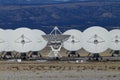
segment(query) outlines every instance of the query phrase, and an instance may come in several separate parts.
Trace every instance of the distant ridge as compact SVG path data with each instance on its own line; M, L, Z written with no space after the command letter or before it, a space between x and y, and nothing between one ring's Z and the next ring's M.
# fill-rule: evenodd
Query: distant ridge
M61 26L61 29L67 29L74 28L82 30L86 29L87 27L94 26L100 26L104 27L108 29L110 29L113 27L120 27L120 9L119 11L120 6L120 2L80 2L78 3L69 3L53 4L35 5L1 5L0 8L0 28L9 29L14 29L19 27L23 27L36 28L41 29L47 32L48 29L51 29L51 26Z
M120 0L0 0L0 4L4 4L2 5L8 4L6 5L10 4L14 4L12 5L17 4L49 4L62 3L66 3L70 2L68 3L81 2L115 2L115 1L119 2Z

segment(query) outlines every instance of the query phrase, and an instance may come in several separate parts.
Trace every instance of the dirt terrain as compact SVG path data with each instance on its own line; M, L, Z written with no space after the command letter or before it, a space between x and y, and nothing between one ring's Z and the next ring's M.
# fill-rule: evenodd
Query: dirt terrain
M16 62L1 61L0 64L0 80L57 80L55 79L60 80L119 80L120 78L120 62L90 62L76 63L72 61L61 61L63 62L58 61L46 62L28 61L24 61L20 63Z

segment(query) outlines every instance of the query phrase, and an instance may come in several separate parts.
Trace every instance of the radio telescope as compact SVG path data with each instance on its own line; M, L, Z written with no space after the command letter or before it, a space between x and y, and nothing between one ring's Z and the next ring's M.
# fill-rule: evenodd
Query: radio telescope
M114 29L109 32L110 34L110 43L109 48L113 50L112 53L112 55L116 54L119 55L120 53L120 30L118 29Z
M50 46L51 50L48 55L49 57L53 57L53 58L57 59L62 56L59 54L59 53L61 49L61 47L64 45L62 45L64 41L65 41L71 36L69 35L63 35L61 31L56 27L51 31L51 33L47 35L42 35L43 38L47 41L48 41L48 45Z
M69 39L62 44L65 46L63 46L67 51L68 49L68 56L72 55L76 55L77 52L75 52L82 48L82 43L81 45L82 41L81 42L82 38L82 32L78 30L74 29L70 29L72 30L68 30L62 34L66 35L70 35ZM78 55L79 57L79 54Z
M14 48L13 50L12 41L13 37L12 39L13 35L13 33L14 31L10 29L4 30L5 31L4 42L5 40L4 45L6 46L4 50L4 52L3 52L1 57L5 59L8 59L15 58L15 56L13 52Z
M83 42L82 40L83 44L83 48L87 51L94 55L94 56L99 57L99 53L101 53L108 49L109 41L109 36L108 31L104 28L98 26L95 26L91 27L87 29L83 32Z
M47 41L44 40L42 36L42 35L46 35L45 34L43 31L37 29L33 29L35 30L32 30L32 34L34 38L32 39L32 43L31 44L35 46L31 49L31 51L28 55L29 58L35 59L39 59L41 56L40 52L38 52L47 46Z
M23 53L27 52L31 50L33 50L31 49L35 46L32 44L32 39L34 39L33 35L31 30L27 28L19 28L14 31L14 36L13 34L14 38L13 36L14 44L13 43L15 51L17 51Z

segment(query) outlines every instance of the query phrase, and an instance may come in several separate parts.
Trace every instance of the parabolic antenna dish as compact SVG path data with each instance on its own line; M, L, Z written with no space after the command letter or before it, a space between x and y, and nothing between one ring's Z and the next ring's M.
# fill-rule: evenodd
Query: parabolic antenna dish
M32 44L33 42L34 48L33 46L32 51L37 51L41 50L46 47L47 43L47 41L43 39L42 35L46 35L43 31L35 29L36 30L32 30L32 31L34 38Z
M6 41L5 31L2 29L0 29L0 52L5 51L6 46L6 42L5 39Z
M13 51L14 50L13 47L13 34L14 30L10 29L6 29L8 30L5 30L5 44L6 46L5 51Z
M47 41L48 41L48 44L53 43L58 43L56 42L60 43L58 42L63 42L69 38L69 35L65 35L57 34L49 34L45 35L42 35L43 38Z
M108 31L104 28L98 26L94 26L92 27L91 27L87 29L83 32L83 40L82 38L83 42L82 40L83 44L83 48L87 51L91 53L100 53L106 50L107 48L108 50L109 40L109 36Z
M15 51L21 52L22 53L27 52L31 50L32 50L32 49L34 46L32 42L34 38L32 32L32 30L28 28L19 28L14 31L14 36L13 34L14 38L13 36L14 44L13 43Z
M112 30L108 33L110 33L110 43L109 48L113 50L120 50L120 30L119 29L116 29Z
M72 30L68 30L62 34L65 35L70 35L69 39L63 43L64 46L63 47L68 50L71 51L76 51L80 49L81 49L82 45L81 43L82 37L82 32L78 30L74 29L70 29Z

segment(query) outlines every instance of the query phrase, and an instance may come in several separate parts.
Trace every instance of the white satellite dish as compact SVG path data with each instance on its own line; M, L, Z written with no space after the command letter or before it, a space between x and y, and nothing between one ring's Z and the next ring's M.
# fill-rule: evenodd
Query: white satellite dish
M13 34L14 30L10 29L6 29L8 30L5 30L5 36L6 40L5 38L5 44L6 46L5 51L13 51L14 50L13 47Z
M37 51L41 50L46 47L47 43L47 41L45 41L43 37L42 36L42 35L46 35L43 31L35 29L33 30L32 31L34 38L32 42L34 46L32 49L32 51Z
M0 52L5 51L6 46L6 42L5 39L6 41L5 31L2 29L0 29Z
M83 46L83 48L87 51L91 53L100 53L106 50L107 48L108 50L109 38L108 31L104 28L98 26L95 26L91 27L87 29L83 32L83 40L82 38L83 42L82 40Z
M120 30L119 29L116 29L112 30L108 33L110 33L110 43L109 48L113 50L120 50Z
M68 50L71 51L76 51L80 49L81 49L82 45L81 43L82 37L82 32L78 30L74 29L70 29L72 30L68 30L62 34L65 35L70 35L69 39L63 43L63 47Z
M59 53L62 47L63 42L67 40L70 36L68 35L62 35L62 32L57 28L59 27L55 27L51 32L51 33L46 35L42 35L43 38L47 41L48 41L48 43L51 48L51 50L48 55L50 57L52 57L57 58L62 56L59 54Z
M33 50L31 49L35 46L32 44L32 39L34 39L31 29L27 28L19 28L15 30L14 33L13 38L14 42L13 46L14 46L15 51L21 52L22 53L27 52L31 50Z

